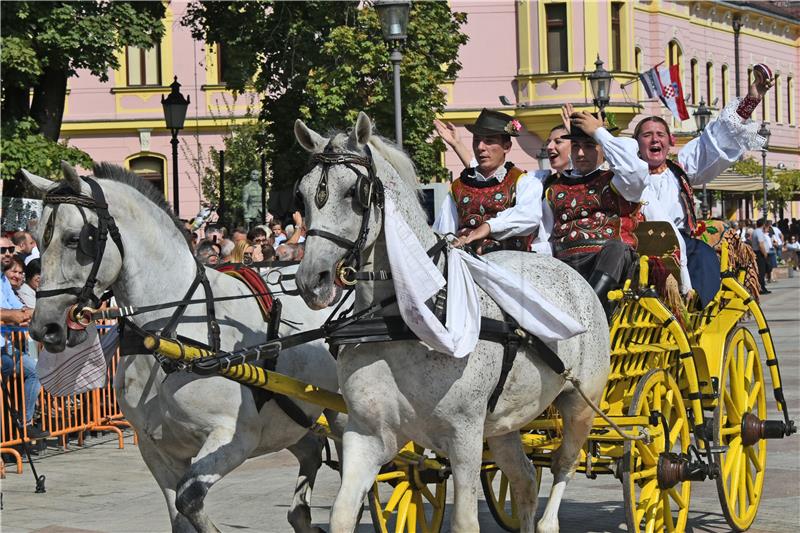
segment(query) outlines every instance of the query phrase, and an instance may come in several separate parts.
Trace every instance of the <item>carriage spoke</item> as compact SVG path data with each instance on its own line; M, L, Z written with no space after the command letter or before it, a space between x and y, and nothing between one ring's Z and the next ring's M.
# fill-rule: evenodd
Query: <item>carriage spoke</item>
M665 525L666 531L671 532L675 530L675 526L672 514L669 500L670 496L666 492L662 494L662 519Z
M667 490L667 492L670 497L675 503L679 509L684 509L688 508L688 502L684 499L682 494L674 487Z
M653 453L648 446L641 441L635 441L635 447L638 452L643 464L649 467L657 465L657 457Z
M728 422L735 424L740 424L742 416L740 410L734 405L734 401L730 394L724 394L724 400L725 406L728 412Z
M391 514L395 509L400 502L405 493L409 487L409 481L401 481L395 488L390 498L385 507L385 509L387 516Z
M739 487L741 470L741 466L743 454L737 453L733 461L731 472L730 493L733 494L737 493Z
M498 502L502 504L502 503L506 501L506 497L508 493L509 482L507 476L501 475L500 485L498 495Z
M747 509L747 489L746 485L747 473L747 461L741 460L740 474L739 483L737 487L737 491L739 503L739 507L740 513L744 513Z
M426 485L420 485L419 489L421 496L435 507L439 506L437 501L434 495Z
M755 382L748 396L747 401L747 407L755 406L757 398L761 390L761 382Z
M684 418L679 418L674 421L672 429L670 431L669 438L669 442L671 445L677 443L677 438L679 434L680 434L684 424Z
M762 470L762 466L756 451L756 446L748 446L744 448L744 449L747 456L750 461L755 469L755 471L760 473Z
M749 501L753 502L757 500L758 494L757 496L754 481L754 477L759 474L754 474L756 475L746 477L746 484Z
M412 491L407 489L403 494L398 509L395 530L396 533L403 533L407 522L409 509L411 501Z
M738 435L741 431L741 427L739 426L732 426L728 427L722 428L720 432L722 436Z
M631 474L631 480L636 481L643 479L647 479L655 477L657 469L657 467L653 466L640 471L635 472Z
M744 377L748 382L752 381L753 375L757 353L755 350L747 350L747 360L745 364L745 368Z

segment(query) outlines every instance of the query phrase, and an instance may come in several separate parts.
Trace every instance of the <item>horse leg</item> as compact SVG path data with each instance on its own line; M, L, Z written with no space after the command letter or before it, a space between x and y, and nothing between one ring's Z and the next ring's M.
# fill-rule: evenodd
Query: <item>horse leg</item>
M319 533L325 532L318 527L312 527L311 523L310 500L317 473L322 463L321 455L324 445L322 438L312 433L309 433L297 443L287 448L298 460L300 467L292 503L288 513L288 520L295 532L304 533L308 532Z
M451 522L451 532L479 532L478 511L477 505L480 483L480 472L483 444L482 438L483 430L482 426L464 421L464 425L459 427L450 441L447 452L450 459L453 476L454 490L454 507ZM477 419L484 420L481 415Z
M195 529L184 515L179 513L176 507L176 487L182 474L189 466L189 460L180 465L178 460L165 457L152 440L144 433L140 433L138 446L143 459L148 468L161 489L166 501L173 533L194 533Z
M391 460L398 449L389 450L380 437L360 433L352 428L348 428L343 435L343 451L341 471L341 485L334 502L331 513L330 522L330 529L338 533L355 531L366 494L372 485L382 465Z
M546 507L542 517L539 521L537 532L542 533L553 533L559 531L558 514L559 507L567 484L573 477L580 451L586 440L591 429L594 418L594 411L575 390L562 394L554 403L562 416L563 422L562 441L557 451L553 453L551 467L553 482Z
M504 435L486 438L492 452L493 459L510 481L515 503L520 521L520 533L530 532L535 532L535 517L538 500L538 485L536 481L536 470L532 463L526 456L522 447L520 436L518 432L513 432Z
M176 506L179 512L187 518L199 533L219 531L203 510L204 499L212 486L227 474L246 460L249 454L243 447L244 438L238 438L234 439L233 430L227 427L220 427L209 434L203 446L193 460L189 469L179 482L176 498Z

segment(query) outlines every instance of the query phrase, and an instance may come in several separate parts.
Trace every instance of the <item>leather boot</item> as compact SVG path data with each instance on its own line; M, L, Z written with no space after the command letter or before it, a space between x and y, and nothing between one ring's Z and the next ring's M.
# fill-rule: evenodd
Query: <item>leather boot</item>
M610 322L612 311L611 305L608 299L608 293L616 287L617 283L613 277L601 271L594 271L589 278L588 282L592 287L599 299L606 315L607 320Z

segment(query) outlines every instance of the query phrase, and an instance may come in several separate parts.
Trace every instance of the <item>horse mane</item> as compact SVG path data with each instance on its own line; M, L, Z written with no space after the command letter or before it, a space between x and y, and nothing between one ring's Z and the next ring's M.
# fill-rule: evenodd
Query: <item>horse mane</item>
M170 218L182 236L187 239L186 231L183 224L176 216L161 192L156 189L152 184L143 179L135 173L117 165L106 162L96 163L93 167L93 173L96 178L109 180L124 184L133 188L139 192L158 207L162 209Z

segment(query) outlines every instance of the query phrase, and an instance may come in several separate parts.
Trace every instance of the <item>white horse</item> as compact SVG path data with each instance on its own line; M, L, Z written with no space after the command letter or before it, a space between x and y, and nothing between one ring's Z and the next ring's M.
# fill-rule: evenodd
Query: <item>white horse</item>
M544 514L538 525L539 532L558 531L558 505L594 419L592 410L572 386L549 368L532 348L521 348L493 413L486 406L500 376L503 346L481 340L469 356L459 359L433 351L417 341L393 341L378 345L356 345L345 348L338 357L339 384L348 406L348 420L345 430L342 484L332 509L331 524L333 531L353 531L362 500L379 470L409 440L446 454L452 466L455 491L451 530L478 532L477 505L483 439L487 439L495 460L510 480L524 531L534 531L537 496L534 468L522 451L518 430L554 402L564 419L563 442L553 458L554 482ZM357 241L364 214L354 166L335 161L335 154L362 158L371 157L378 178L425 250L437 242L418 200L417 181L413 165L405 154L372 134L371 121L361 112L351 133L324 138L297 120L294 135L307 151L334 162L327 166L327 202L318 202L321 165L315 166L298 184L298 194L303 197L310 234L296 282L309 306L318 310L336 302L341 292L335 281L339 262L347 252L346 240ZM487 257L506 268L520 273L553 303L586 327L587 332L557 344L555 350L592 400L597 402L604 388L609 370L609 332L603 309L591 288L573 269L550 257L514 252L496 252ZM373 202L360 261L375 270L390 270L383 231L384 211ZM383 300L394 292L392 281L378 281L357 286L357 310ZM503 320L497 304L481 291L482 316ZM396 306L383 311L387 315L397 315Z
M219 480L250 457L287 448L299 459L300 472L288 518L295 531L321 531L311 525L309 498L321 460L321 440L288 417L272 400L258 409L254 391L224 377L178 372L166 375L152 354L123 356L114 384L121 409L139 435L139 447L143 458L166 498L173 531L218 531L202 509L207 491ZM120 234L125 257L109 237L97 275L96 296L111 287L119 305L137 307L185 299L198 267L180 229L181 225L158 192L130 172L105 164L94 170ZM61 203L55 213L53 205L45 204L37 240L42 251L42 291L83 285L94 260L81 250L80 235L86 223L98 226L97 211L85 208L86 222L76 206ZM264 343L266 326L254 297L216 303L222 350L229 350ZM66 311L77 299L69 293L39 298L29 331L54 353L79 342L85 333L65 328ZM323 343L319 341L282 353L276 370L333 391L337 390L335 362ZM310 311L299 297L282 295L283 318L310 328L320 326L327 313ZM198 304L187 307L176 333L205 343L207 338L206 307ZM216 298L248 293L242 282L211 269L204 269ZM66 181L74 192L92 198L92 192L69 165L63 164ZM163 326L174 308L135 316L132 320L140 327L148 323ZM44 193L56 187L57 183L25 172L28 181ZM322 410L314 405L297 403L313 421ZM205 297L201 286L190 296L195 299Z

